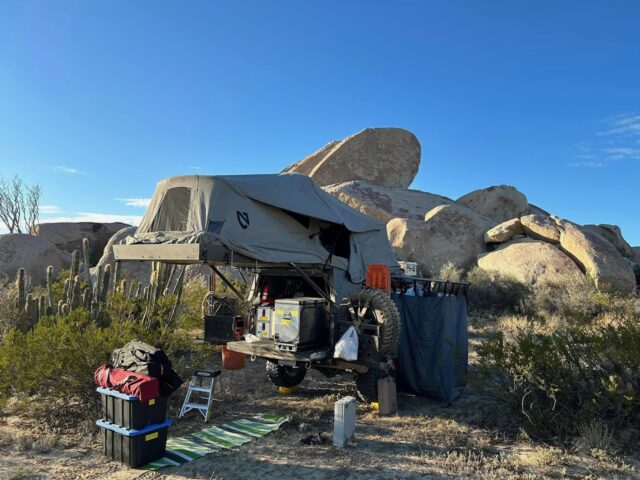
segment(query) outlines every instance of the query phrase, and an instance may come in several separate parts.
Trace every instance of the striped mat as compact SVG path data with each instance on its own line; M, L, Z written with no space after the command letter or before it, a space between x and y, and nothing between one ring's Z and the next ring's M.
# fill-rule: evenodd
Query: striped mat
M211 453L217 452L221 449L231 449L252 441L253 439L262 437L279 429L281 425L288 421L288 417L262 414L249 419L239 419L223 424L222 428L214 426L205 428L200 431L180 437L172 437L167 440L165 456L140 468L146 470L158 470L165 467L181 465L192 461Z

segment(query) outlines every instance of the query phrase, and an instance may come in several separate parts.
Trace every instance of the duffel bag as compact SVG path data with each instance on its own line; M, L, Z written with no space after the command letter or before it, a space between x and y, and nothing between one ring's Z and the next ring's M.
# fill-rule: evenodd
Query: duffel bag
M94 374L94 378L95 382L98 386L115 390L125 394L134 396L142 402L159 397L160 393L160 383L158 379L140 373L132 372L113 367L105 364L98 367Z
M180 387L184 382L176 373L173 369L170 361L164 351L138 340L133 340L122 347L113 351L112 356L112 363L114 367L158 378L160 381L160 391L163 396L167 397Z

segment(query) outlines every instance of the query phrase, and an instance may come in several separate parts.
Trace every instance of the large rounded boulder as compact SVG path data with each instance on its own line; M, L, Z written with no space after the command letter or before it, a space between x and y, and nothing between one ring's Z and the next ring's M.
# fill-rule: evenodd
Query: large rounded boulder
M631 246L626 241L623 236L620 228L617 225L601 224L599 225L584 225L584 229L590 230L600 235L609 241L619 252L623 257L634 260L634 253Z
M524 233L531 238L537 239L556 244L560 242L560 231L558 225L551 216L540 214L530 214L521 217L520 220Z
M625 293L633 291L636 286L636 279L632 268L614 246L602 236L592 230L584 228L565 220L556 219L560 232L560 245L563 251L570 255L594 281L598 289L619 291Z
M356 180L362 180L385 187L406 188L412 183L418 171L421 154L421 147L417 138L409 131L399 128L367 128L337 143L332 142L304 159L288 167L283 171L303 173L313 178L316 183L322 186Z
M497 244L506 242L512 239L513 237L523 235L523 229L519 218L515 218L499 224L487 231L484 236L485 243L490 244Z
M61 250L71 253L75 249L82 251L82 246L83 238L88 238L90 251L90 264L95 265L98 261L105 247L113 235L129 225L120 222L108 223L84 222L60 222L58 223L44 223L39 225L37 229L38 236L49 241Z
M427 213L424 221L401 218L394 218L387 225L387 235L398 259L418 262L425 275L436 276L444 266L449 263L466 270L475 264L477 256L484 251L484 233L496 223L463 206L453 204L436 207Z
M561 251L556 246L543 241L527 239L519 239L502 244L494 251L479 255L478 260L478 267L488 272L496 273L501 276L510 277L526 285L532 286L537 284L561 282L568 277L580 278L583 274L574 261Z
M414 190L385 187L362 181L351 181L321 187L328 193L360 212L386 223L393 218L405 218L419 220L423 220L427 212L438 206L454 203L451 199L435 194Z
M14 280L17 272L20 268L24 268L27 275L31 280L33 285L38 285L46 281L46 268L52 265L56 274L70 266L70 254L61 251L53 244L47 240L33 235L21 234L6 234L0 236L0 275L10 282Z
M500 185L477 190L469 193L459 198L456 203L467 207L484 216L492 219L497 223L501 223L514 218L519 217L528 212L528 201L524 194L520 192L512 186Z

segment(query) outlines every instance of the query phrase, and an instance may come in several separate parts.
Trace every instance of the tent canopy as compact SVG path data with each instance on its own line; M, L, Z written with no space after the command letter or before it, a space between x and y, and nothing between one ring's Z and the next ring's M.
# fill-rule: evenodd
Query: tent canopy
M200 243L203 247L224 245L229 250L263 262L284 263L324 264L331 254L340 261L331 263L349 272L352 282L362 282L368 264L384 264L397 269L397 262L387 239L385 225L370 217L358 212L322 190L307 176L294 173L285 174L222 176L188 176L172 177L159 182L148 209L142 220L134 237L127 240L128 244L145 243Z

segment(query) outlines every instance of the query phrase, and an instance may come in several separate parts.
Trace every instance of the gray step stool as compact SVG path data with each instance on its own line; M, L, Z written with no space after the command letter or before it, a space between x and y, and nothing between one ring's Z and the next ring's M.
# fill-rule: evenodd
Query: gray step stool
M188 388L179 416L180 419L187 413L192 410L198 410L203 416L205 422L209 421L211 406L214 401L223 402L223 398L218 399L214 398L215 385L219 382L221 398L223 395L223 389L220 380L221 370L211 371L195 370L190 381Z

